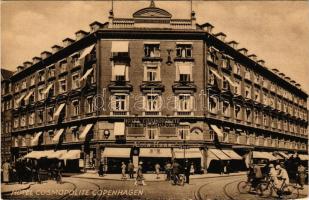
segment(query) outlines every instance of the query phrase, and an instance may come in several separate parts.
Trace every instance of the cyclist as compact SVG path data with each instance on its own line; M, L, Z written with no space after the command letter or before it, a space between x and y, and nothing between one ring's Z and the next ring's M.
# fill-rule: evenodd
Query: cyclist
M277 165L276 168L277 171L278 169L278 176L277 174L278 179L282 179L280 180L278 180L278 184L276 185L279 189L280 186L281 188L285 179L285 184L288 185L289 185L289 177L287 172L286 169L283 168L279 165Z

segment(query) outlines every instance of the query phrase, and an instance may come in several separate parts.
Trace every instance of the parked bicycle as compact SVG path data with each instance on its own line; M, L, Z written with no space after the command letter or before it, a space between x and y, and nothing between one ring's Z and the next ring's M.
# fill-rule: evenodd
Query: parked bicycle
M281 186L279 187L276 186L273 180L269 177L268 177L266 181L262 183L258 184L260 185L259 188L261 188L261 196L266 197L271 197L274 193L279 197L277 198L290 199L296 199L299 197L299 193L300 187L295 184L288 184L284 181L286 181L286 179L282 179L283 181Z

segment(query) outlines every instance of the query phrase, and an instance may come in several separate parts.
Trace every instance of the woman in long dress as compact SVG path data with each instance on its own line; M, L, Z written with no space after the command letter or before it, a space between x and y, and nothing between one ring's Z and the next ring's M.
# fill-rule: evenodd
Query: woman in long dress
M5 161L5 162L2 167L3 171L3 179L2 181L7 184L8 184L9 180L9 172L11 167L9 163L10 162Z
M142 164L144 163L140 162L138 166L136 179L134 184L136 187L138 183L139 184L141 183L142 185L146 185L144 181L144 179L142 171Z

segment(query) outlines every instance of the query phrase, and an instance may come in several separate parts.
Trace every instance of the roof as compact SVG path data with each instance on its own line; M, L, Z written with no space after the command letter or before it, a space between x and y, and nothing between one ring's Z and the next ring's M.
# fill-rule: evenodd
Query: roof
M1 68L1 82L3 80L7 80L8 79L13 75L13 71L12 71L5 69Z

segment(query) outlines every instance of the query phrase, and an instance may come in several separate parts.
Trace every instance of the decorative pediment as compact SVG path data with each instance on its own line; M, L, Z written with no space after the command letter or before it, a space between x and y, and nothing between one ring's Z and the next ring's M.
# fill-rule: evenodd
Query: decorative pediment
M133 17L136 18L170 18L173 16L170 13L165 10L155 7L155 5L153 1L151 1L151 3L149 7L139 10L133 14Z

